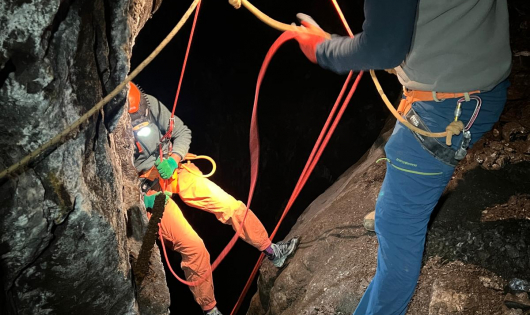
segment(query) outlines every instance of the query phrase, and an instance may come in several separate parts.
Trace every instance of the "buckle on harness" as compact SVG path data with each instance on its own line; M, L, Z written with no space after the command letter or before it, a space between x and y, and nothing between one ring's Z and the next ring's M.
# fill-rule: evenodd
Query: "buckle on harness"
M153 180L152 181L146 178L142 178L144 179L141 179L140 187L142 192L145 193L146 193L150 190L157 190L152 188L159 184L159 180L160 179L156 178Z

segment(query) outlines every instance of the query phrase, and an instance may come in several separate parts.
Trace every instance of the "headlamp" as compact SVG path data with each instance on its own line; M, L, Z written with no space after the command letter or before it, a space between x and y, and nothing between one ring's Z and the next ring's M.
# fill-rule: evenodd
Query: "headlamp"
M136 136L144 137L148 136L151 132L151 128L147 125L149 125L149 122L144 122L142 123L137 125L133 127L133 131L138 135Z

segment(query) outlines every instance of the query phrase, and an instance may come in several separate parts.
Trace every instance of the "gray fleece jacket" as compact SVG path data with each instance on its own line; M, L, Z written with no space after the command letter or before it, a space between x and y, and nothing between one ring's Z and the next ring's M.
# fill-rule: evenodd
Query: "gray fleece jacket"
M416 90L444 92L466 92L476 90L490 90L508 77L511 67L511 53L509 41L509 28L507 0L365 0L365 19L362 32L352 38L337 36L317 46L317 61L322 67L341 73L351 70L386 69L395 68L401 83L409 89Z
M151 130L150 134L146 136L135 136L142 149L142 153L135 145L134 165L139 172L143 172L152 168L156 160L159 156L159 140L168 130L171 113L163 104L154 97L150 95L144 94L147 98L148 103L153 119L153 121L148 126ZM174 126L171 139L173 146L172 153L177 154L182 158L188 153L191 141L191 131L176 115L174 118ZM163 148L163 152L167 154L169 143L166 142Z

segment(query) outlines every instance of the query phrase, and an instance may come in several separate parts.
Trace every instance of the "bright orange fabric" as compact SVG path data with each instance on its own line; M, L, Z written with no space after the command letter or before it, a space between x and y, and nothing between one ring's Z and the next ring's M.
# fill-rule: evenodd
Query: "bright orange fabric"
M426 91L410 90L404 89L403 95L406 97L401 100L397 110L399 114L404 116L410 110L413 103L420 101L433 101L434 99L432 91ZM437 99L441 100L455 98L460 98L465 96L465 93L447 93L437 92L436 95ZM468 92L469 95L474 94L481 93L478 89L477 91Z
M202 240L188 222L175 202L170 199L167 203L161 223L161 233L163 238L171 249L180 253L182 257L181 267L184 272L187 281L197 281L206 277L207 279L198 285L189 287L196 301L203 310L209 310L216 306L213 282L211 271L210 256Z
M205 310L213 308L216 304L214 295L209 254L202 240L187 221L179 208L173 200L168 200L161 223L162 235L171 248L182 255L182 262L181 267L184 271L187 281L196 281L209 274L208 279L197 286L190 287L197 303ZM208 179L194 175L184 169L178 168L178 180L170 180L168 187L178 188L174 190L187 205L212 213L223 223L231 225L234 230L240 227L247 207L242 202L237 200ZM268 234L262 224L253 212L249 210L240 238L261 251L265 250L271 243ZM195 172L200 173L199 169L190 162L187 166ZM156 168L150 170L148 176L155 176Z

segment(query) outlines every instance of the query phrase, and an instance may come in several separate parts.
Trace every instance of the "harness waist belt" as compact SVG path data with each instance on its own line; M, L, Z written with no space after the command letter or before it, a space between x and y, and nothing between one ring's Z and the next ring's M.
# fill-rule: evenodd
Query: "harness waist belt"
M406 115L411 108L412 104L419 101L433 101L440 102L446 99L456 98L460 98L465 97L467 102L469 99L469 95L474 94L480 93L480 90L462 93L449 93L430 91L409 90L404 87L403 90L403 97L399 105L397 110L399 114L403 116Z

